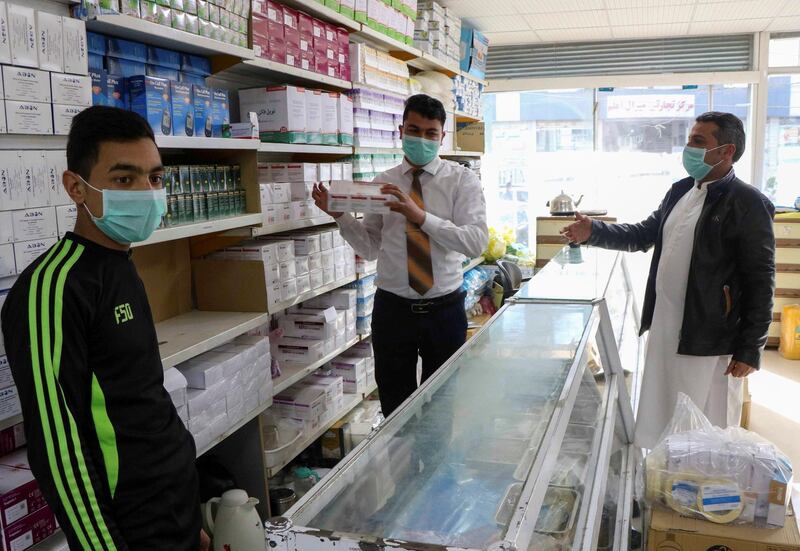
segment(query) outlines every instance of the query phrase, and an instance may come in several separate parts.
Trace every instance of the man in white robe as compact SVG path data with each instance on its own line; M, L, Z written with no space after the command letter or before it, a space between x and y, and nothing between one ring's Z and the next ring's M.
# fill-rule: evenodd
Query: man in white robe
M741 380L757 370L772 317L775 266L772 218L775 208L759 191L737 179L732 166L744 153L745 137L742 122L732 114L712 112L698 117L684 150L683 164L690 176L674 184L656 211L640 224L606 224L577 214L577 221L561 232L572 242L626 251L645 251L655 245L642 318L642 332L649 330L644 377L636 424L635 443L646 449L654 448L673 413L679 391L688 395L716 426L738 425L741 409Z

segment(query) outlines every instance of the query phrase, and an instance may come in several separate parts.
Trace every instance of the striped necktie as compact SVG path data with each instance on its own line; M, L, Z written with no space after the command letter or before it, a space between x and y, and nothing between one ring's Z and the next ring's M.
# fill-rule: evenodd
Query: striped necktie
M434 281L431 254L431 248L429 236L421 230L420 226L408 220L406 229L407 237L407 257L409 280L409 286L423 296L433 287ZM421 168L414 170L410 197L421 209L425 210L422 192L419 177L424 172Z

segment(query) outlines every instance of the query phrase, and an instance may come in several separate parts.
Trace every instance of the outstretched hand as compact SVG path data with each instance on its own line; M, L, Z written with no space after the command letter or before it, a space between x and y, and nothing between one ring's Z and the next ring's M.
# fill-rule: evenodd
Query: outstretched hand
M576 222L565 227L561 230L560 234L567 239L570 243L582 244L588 241L592 232L592 219L579 213L575 213L575 218Z

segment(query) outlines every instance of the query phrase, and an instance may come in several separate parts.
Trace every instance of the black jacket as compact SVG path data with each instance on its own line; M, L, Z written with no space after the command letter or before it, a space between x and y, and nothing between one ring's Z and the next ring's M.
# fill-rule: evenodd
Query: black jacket
M775 286L775 242L773 228L774 207L770 201L755 188L742 182L731 170L729 175L711 184L696 228L678 354L697 356L733 355L733 359L758 368L772 318L772 309ZM664 223L676 204L694 185L694 179L688 178L673 184L657 210L646 220L637 224L609 224L595 220L588 244L604 248L628 251L645 251L655 245L646 291L641 328L642 334L651 327L656 300L656 279L661 253Z

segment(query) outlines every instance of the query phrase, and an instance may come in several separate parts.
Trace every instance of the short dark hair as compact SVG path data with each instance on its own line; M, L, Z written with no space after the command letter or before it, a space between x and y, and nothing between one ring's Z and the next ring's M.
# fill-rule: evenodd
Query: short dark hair
M417 94L408 98L405 103L405 107L403 115L403 122L407 119L410 112L416 113L427 119L440 121L444 127L446 120L446 112L444 106L441 101L425 94Z
M710 122L717 125L718 130L713 133L719 144L724 145L733 144L736 149L732 162L737 162L742 156L745 150L746 135L742 121L736 116L730 113L711 111L700 115L696 118L696 122L701 122L705 123Z
M97 162L101 144L105 142L131 142L143 139L150 139L155 143L154 134L148 122L136 113L118 108L105 106L93 106L83 111L74 117L71 124L67 145L67 160L68 170L80 174L84 179L88 179L92 169Z

